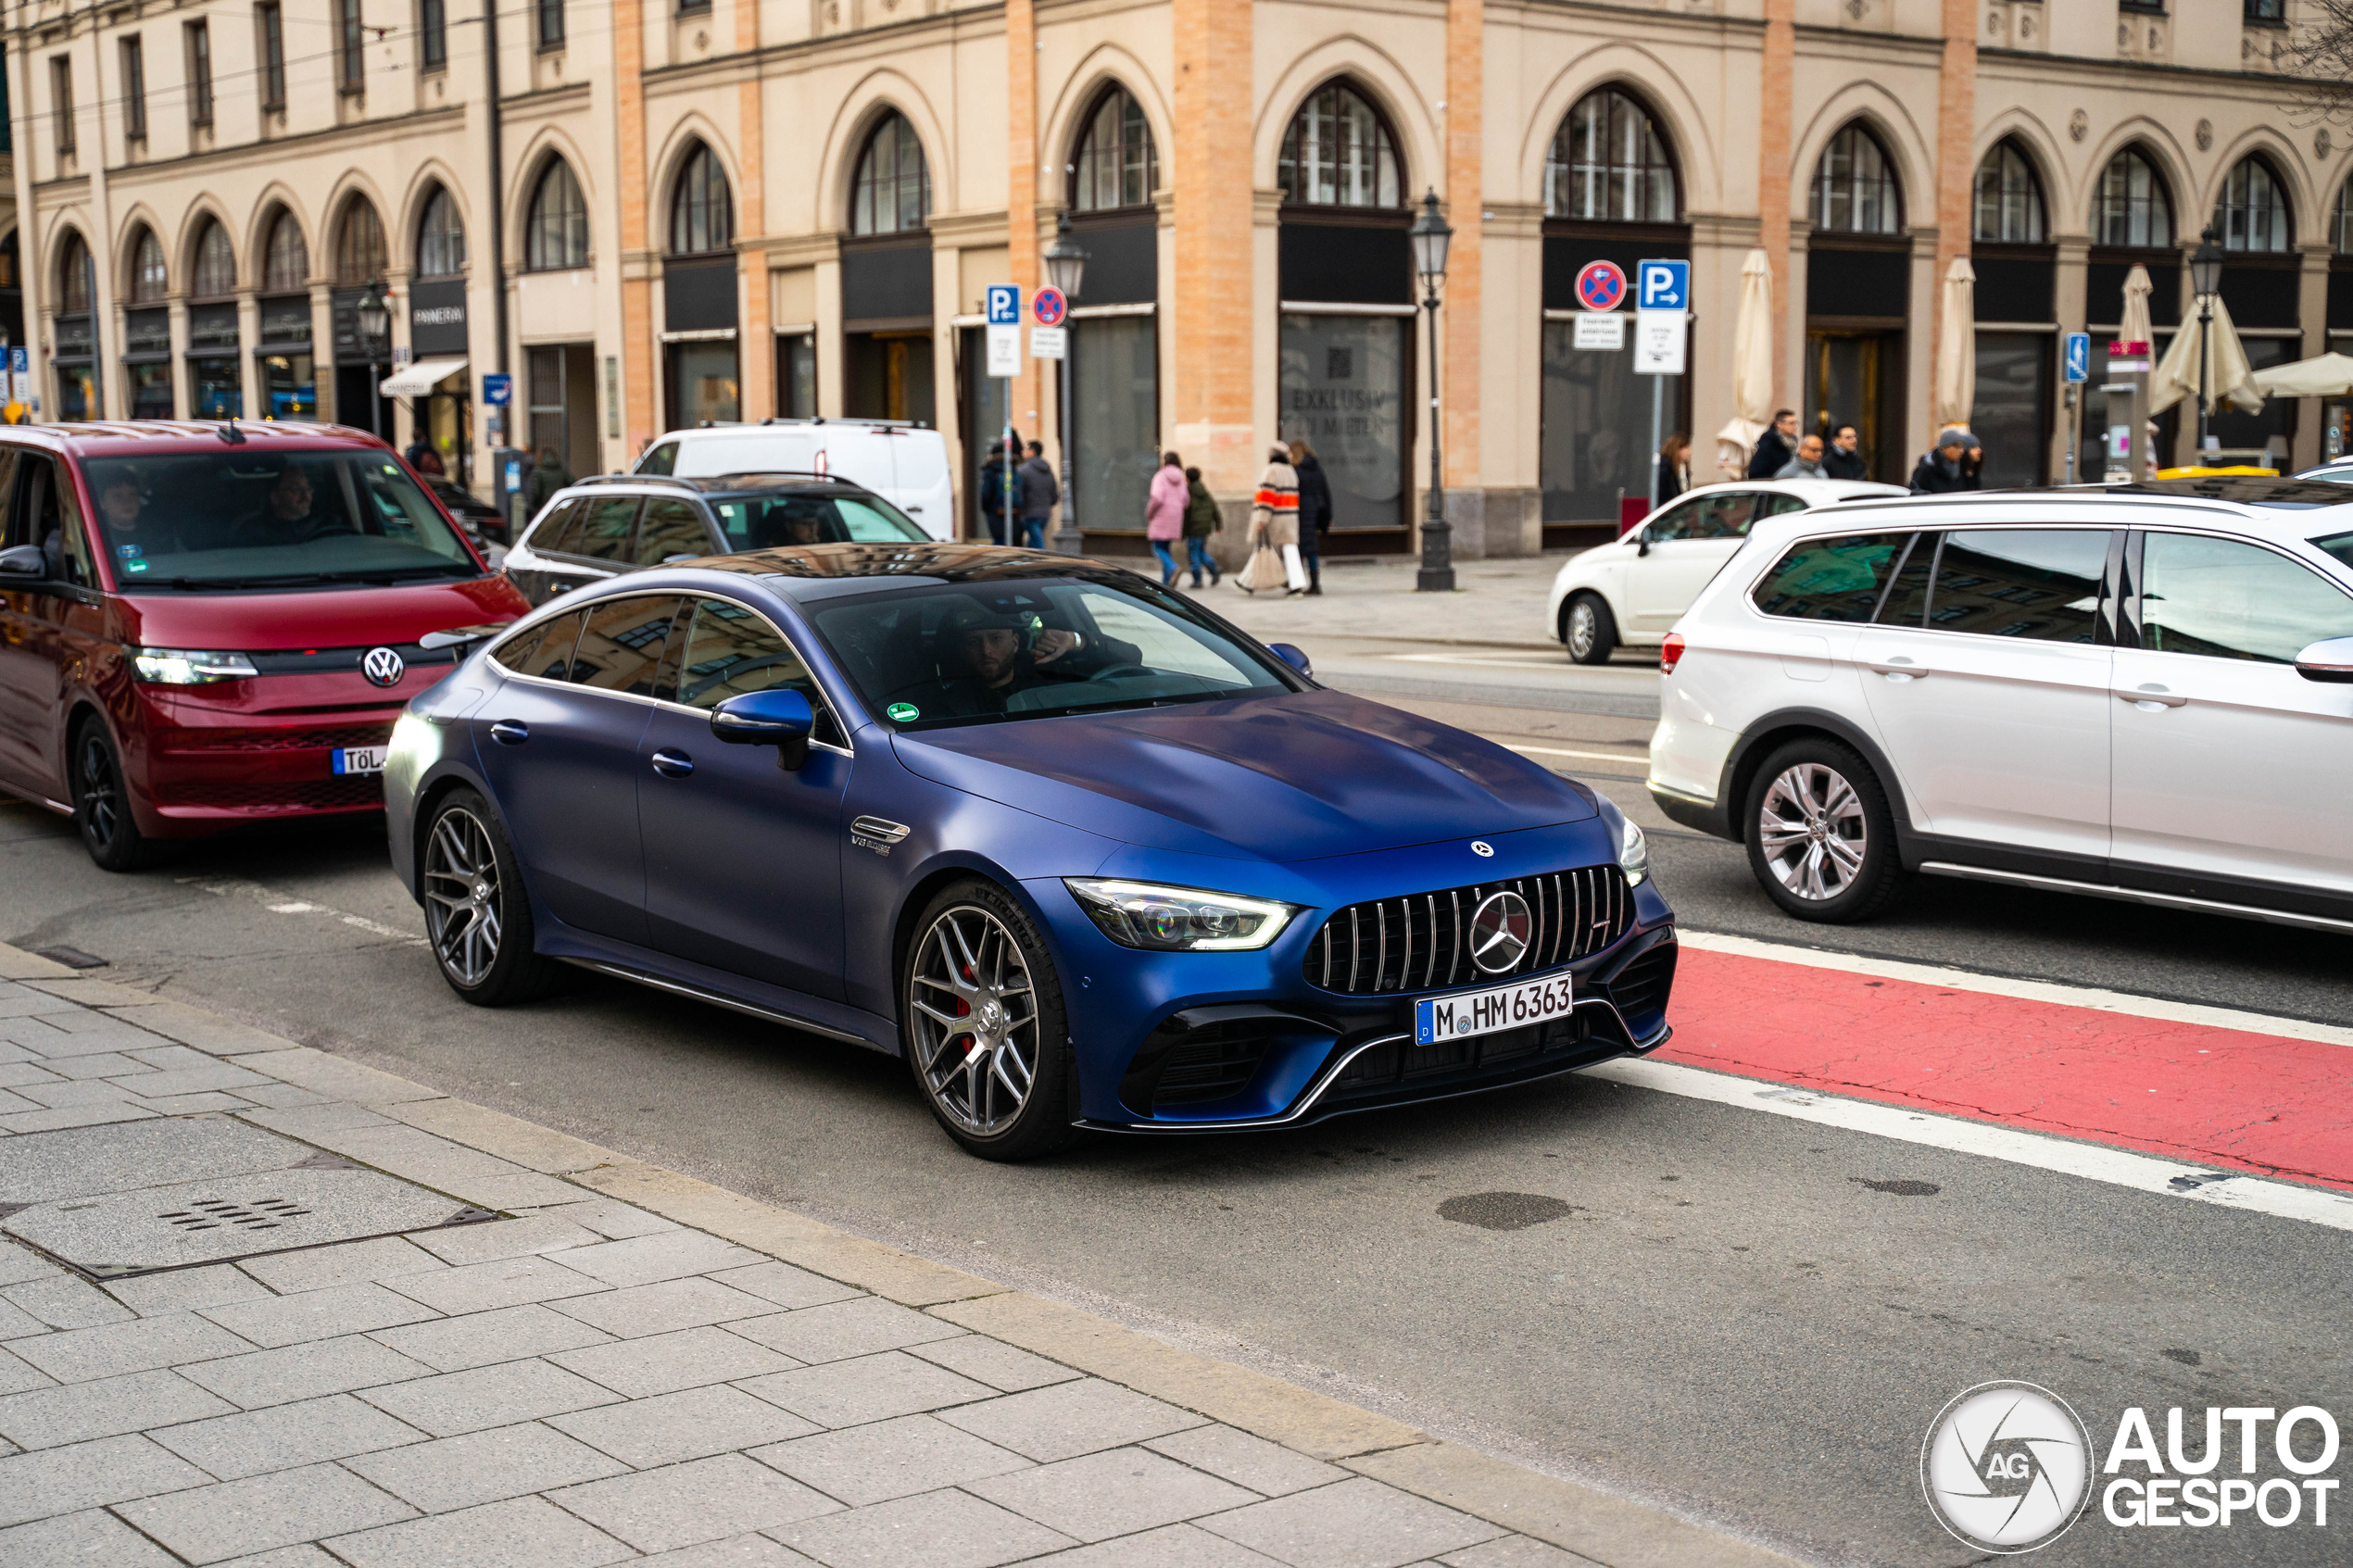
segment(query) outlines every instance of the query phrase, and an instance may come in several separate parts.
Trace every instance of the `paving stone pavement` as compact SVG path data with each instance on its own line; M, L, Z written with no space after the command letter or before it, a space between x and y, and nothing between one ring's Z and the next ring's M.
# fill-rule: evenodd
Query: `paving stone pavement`
M1394 1423L1158 1342L308 1048L0 947L0 1146L62 1128L192 1116L236 1119L489 1210L490 1221L94 1283L7 1237L0 1251L0 1565L238 1563L244 1568L570 1568L636 1561L689 1568L1051 1562L1066 1568L1536 1568L1780 1563L1755 1548L1431 1440Z

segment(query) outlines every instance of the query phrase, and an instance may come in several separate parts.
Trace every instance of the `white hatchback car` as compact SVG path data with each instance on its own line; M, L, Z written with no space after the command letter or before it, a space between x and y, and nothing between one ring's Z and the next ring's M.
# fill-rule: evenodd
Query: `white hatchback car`
M1952 875L2353 933L2353 825L2343 795L2353 770L2353 500L2341 486L2281 479L2200 478L2124 486L1869 502L1763 523L1664 643L1661 718L1651 745L1650 794L1674 821L1745 845L1759 883L1784 911L1811 921L1857 921L1884 907L1910 872Z
M933 539L946 541L954 537L956 513L947 450L939 430L906 421L775 418L754 424L718 424L667 433L647 449L634 473L707 479L731 474L809 473L844 479L885 498L915 521Z
M1819 480L1745 481L1701 487L1670 501L1615 542L1581 552L1561 566L1549 596L1548 625L1579 664L1604 664L1618 646L1656 646L1719 568L1738 550L1751 525L1764 519L1832 506L1850 500L1905 495L1901 487L1868 482Z

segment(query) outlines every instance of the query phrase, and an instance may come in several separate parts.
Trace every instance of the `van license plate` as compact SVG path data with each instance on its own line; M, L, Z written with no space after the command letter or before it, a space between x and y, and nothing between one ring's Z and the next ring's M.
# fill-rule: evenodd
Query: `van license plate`
M384 771L388 746L376 746L340 748L333 754L333 772L337 775L357 774L379 774Z
M1572 1008L1572 975L1564 972L1547 977L1421 1000L1416 1003L1415 1044L1427 1047L1446 1039L1477 1035L1526 1025L1567 1015Z

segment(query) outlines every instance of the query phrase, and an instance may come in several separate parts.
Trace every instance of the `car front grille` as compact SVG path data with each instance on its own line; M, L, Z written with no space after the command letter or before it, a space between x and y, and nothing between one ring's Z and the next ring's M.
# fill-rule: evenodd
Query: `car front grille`
M1332 915L1311 944L1302 969L1309 984L1349 995L1378 995L1507 980L1511 975L1539 972L1599 952L1624 935L1632 919L1632 898L1620 869L1606 864L1346 906ZM1529 949L1511 969L1499 972L1483 972L1474 963L1464 937L1471 916L1487 897L1505 890L1518 893L1529 907L1533 923Z
M1663 943L1634 959L1606 983L1607 993L1639 1039L1650 1036L1663 1019L1674 976L1679 949L1674 943Z
M388 724L373 724L295 731L235 729L216 732L200 729L181 729L169 732L163 740L164 748L175 751L283 751L377 746L388 745L391 731Z

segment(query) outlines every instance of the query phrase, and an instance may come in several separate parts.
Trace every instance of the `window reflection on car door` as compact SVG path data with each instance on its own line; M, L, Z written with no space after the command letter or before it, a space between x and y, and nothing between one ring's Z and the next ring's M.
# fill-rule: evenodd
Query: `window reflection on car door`
M1673 625L1718 570L1739 547L1756 511L1760 493L1742 490L1711 493L1693 497L1646 523L1642 532L1646 552L1639 554L1627 570L1627 597L1631 619L1629 630L1645 633L1662 633Z

